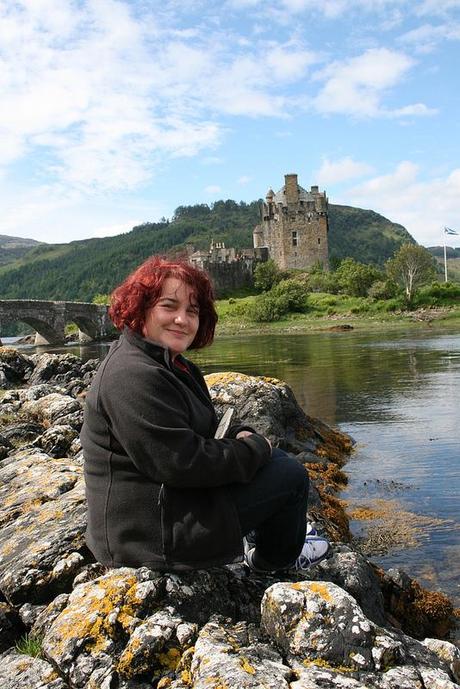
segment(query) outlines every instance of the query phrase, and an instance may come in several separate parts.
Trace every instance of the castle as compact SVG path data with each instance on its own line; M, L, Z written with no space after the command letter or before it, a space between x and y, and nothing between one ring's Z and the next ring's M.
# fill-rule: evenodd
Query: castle
M212 278L218 293L223 291L251 285L253 270L256 263L272 258L280 269L307 269L316 264L322 264L324 271L329 269L328 250L328 200L325 192L320 192L318 186L311 186L310 192L298 185L297 174L285 174L285 186L275 194L271 188L267 193L266 199L261 208L261 223L253 229L253 247L245 249L226 248L223 242L212 243L209 251L195 251L190 247L189 256L190 262L208 272Z
M268 191L261 210L262 222L254 229L253 236L254 249L267 247L269 255L281 269L306 269L320 263L326 271L329 267L328 256L328 202L325 192L320 192L317 186L311 186L311 191L306 191L298 183L296 174L285 174L285 186L275 194L272 189Z

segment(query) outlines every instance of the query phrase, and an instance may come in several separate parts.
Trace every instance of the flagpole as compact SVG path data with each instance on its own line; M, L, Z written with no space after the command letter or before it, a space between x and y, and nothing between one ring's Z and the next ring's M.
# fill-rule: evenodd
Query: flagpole
M447 262L446 243L446 233L444 230L444 258L445 280L446 284L448 281L447 266Z
M445 282L449 281L448 280L447 269L447 262L446 241L446 235L454 235L458 236L459 233L455 230L446 226L444 228L444 260L445 278Z

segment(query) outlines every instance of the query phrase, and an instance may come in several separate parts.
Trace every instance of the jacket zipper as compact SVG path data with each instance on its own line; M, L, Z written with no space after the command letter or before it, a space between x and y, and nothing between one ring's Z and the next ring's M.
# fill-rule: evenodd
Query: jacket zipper
M157 502L160 509L160 523L162 546L162 553L163 559L165 563L167 562L165 544L164 506L164 485L162 482L158 496L158 500Z

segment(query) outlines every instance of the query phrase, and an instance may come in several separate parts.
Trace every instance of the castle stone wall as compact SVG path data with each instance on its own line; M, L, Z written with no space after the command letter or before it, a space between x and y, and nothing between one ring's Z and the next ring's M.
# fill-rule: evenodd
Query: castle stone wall
M253 284L253 274L254 260L250 258L245 259L241 259L230 262L224 262L218 263L210 261L204 261L202 267L209 275L213 284L217 297L220 297L226 293L242 287L251 287Z

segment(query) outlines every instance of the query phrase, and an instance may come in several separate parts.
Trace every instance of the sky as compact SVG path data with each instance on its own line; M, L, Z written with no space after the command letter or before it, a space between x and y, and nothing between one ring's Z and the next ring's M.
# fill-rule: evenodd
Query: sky
M0 0L0 233L54 243L120 234L141 223L172 217L177 206L229 199L248 202L264 197L269 187L280 190L286 173L296 173L303 188L318 184L332 203L371 209L404 226L421 245L442 245L444 225L460 231L460 0L49 0ZM451 236L447 245L460 245Z

